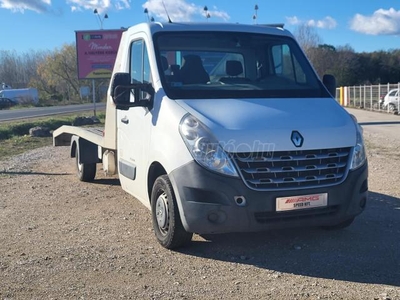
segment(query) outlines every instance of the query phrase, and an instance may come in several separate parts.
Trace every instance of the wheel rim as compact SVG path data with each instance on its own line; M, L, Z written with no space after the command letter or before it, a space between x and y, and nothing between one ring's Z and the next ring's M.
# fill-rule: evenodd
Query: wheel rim
M78 161L77 163L77 167L79 172L82 172L82 163L81 165Z
M81 163L79 163L79 157L77 154L76 159L77 168L79 173L82 173L82 167L83 167Z
M167 196L164 192L157 198L156 203L156 215L157 223L161 233L165 235L168 231L169 220L168 203Z

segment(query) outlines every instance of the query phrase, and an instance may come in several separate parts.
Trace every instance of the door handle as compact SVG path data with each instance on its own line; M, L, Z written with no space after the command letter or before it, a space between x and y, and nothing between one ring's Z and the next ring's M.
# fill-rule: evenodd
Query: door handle
M129 119L125 117L121 119L121 122L125 124L129 124Z

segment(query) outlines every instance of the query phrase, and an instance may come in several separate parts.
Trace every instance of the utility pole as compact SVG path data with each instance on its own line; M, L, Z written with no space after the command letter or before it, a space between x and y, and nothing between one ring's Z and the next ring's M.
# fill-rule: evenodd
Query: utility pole
M94 116L96 116L96 90L95 79L92 79L92 94L93 104ZM100 26L100 30L103 30L103 23L105 19L108 19L108 16L106 12L103 17L101 17L97 9L94 9L93 13L97 16Z

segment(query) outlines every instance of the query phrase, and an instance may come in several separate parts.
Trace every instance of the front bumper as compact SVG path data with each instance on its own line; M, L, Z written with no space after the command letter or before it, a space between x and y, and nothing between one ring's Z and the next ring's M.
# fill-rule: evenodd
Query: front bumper
M368 192L368 167L367 162L357 170L349 172L345 181L338 185L320 188L313 188L285 191L256 191L248 188L240 178L234 178L221 175L208 171L193 161L175 170L169 174L175 192L182 221L186 231L200 234L261 231L271 229L304 226L324 226L335 225L354 217L364 210ZM276 197L284 197L317 194L328 193L328 207L307 209L285 212L276 212ZM245 205L240 205L234 200L240 197L245 200Z

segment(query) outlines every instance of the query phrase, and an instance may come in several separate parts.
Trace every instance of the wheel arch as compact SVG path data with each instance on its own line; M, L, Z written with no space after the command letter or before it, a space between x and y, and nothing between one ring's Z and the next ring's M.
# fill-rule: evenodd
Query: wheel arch
M155 182L158 177L163 175L167 175L167 173L164 167L158 162L156 161L152 163L149 168L147 182L148 197L150 204L151 202L151 195L153 186Z
M100 163L101 161L98 156L98 145L95 144L85 139L75 135L71 136L70 157L76 157L76 152L78 149L80 156L80 163Z
M72 158L76 157L77 141L79 138L75 136L74 135L71 139L70 152L70 157Z

